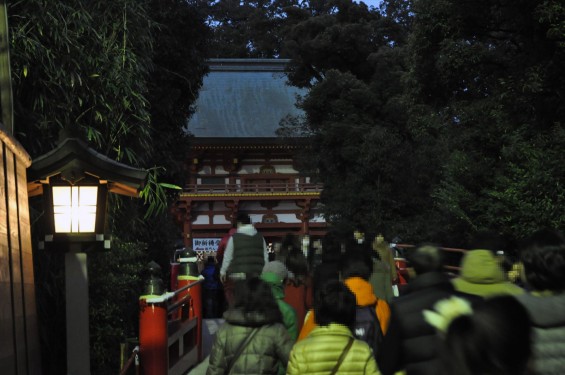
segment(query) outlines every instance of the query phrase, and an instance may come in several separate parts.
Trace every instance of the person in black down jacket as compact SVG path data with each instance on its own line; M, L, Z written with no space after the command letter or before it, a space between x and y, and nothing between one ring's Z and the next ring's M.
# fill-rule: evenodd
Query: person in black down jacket
M519 375L530 374L528 367L531 354L532 329L530 320L526 309L512 296L501 295L489 298L482 304L476 307L471 314L463 314L454 318L449 325L445 337L444 349L442 353L443 362L445 366L442 374L449 375L455 374L460 375Z
M241 281L235 291L235 299L233 307L224 313L225 324L218 329L211 351L207 375L236 374L277 374L279 365L286 366L293 343L285 327L282 323L282 316L277 303L268 284L256 277ZM256 332L237 358L233 358L238 349L254 329Z
M565 374L565 238L561 231L550 229L543 229L534 233L522 244L521 259L523 266L522 276L530 292L516 297L524 306L529 313L533 324L533 344L532 373L538 375L560 375Z
M405 370L407 375L436 375L440 367L439 352L441 341L434 328L425 321L422 311L426 309L432 309L436 302L454 295L458 295L477 304L481 300L479 297L456 292L448 276L442 273L442 260L441 251L435 246L425 245L417 248L408 254L407 258L416 275L408 284L406 293L392 302L391 307L391 318L388 331L384 338L380 352L377 360L379 368L383 375L393 375L395 372Z

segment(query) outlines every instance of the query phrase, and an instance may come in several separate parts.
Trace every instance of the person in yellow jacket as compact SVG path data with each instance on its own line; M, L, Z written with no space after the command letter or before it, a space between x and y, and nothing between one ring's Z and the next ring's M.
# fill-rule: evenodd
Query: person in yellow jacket
M321 289L315 292L314 301L314 311L316 311L316 320L318 324L306 339L296 343L291 351L286 375L305 374L367 374L380 375L379 371L371 349L366 342L355 339L351 331L355 321L356 310L354 294L341 282L336 280L330 280Z
M363 252L359 250L344 258L341 272L341 276L344 280L344 284L353 292L356 298L356 306L366 306L375 305L376 314L378 318L382 332L386 335L390 319L390 308L387 302L376 297L372 287L368 280L372 272L372 262L370 258L370 253ZM298 342L308 336L316 326L317 321L315 315L314 310L310 310L306 317L298 338Z

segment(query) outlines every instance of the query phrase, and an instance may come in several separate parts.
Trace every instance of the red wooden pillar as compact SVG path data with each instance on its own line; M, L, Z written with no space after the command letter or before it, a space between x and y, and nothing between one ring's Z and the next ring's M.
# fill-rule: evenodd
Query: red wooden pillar
M144 375L160 375L167 374L168 370L168 341L167 318L167 308L165 302L155 303L147 302L145 295L140 298L140 308L139 335L141 366Z

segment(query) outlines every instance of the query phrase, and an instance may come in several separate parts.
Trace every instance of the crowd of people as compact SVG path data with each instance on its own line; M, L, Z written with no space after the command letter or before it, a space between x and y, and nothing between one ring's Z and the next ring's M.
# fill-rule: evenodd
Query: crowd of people
M412 272L408 283L399 290L394 289L399 277L390 248L381 235L372 236L357 232L348 239L343 240L331 234L323 238L322 262L312 267L294 236L288 236L275 256L269 257L264 239L254 228L247 215L239 215L238 226L225 240L226 248L222 264L216 266L229 300L222 315L225 320L216 335L209 358L208 374L379 374L388 375L467 374L534 375L565 374L565 237L558 230L539 230L520 243L519 259L520 279L508 279L499 246L491 236L478 235L473 246L463 257L459 274L455 276L444 272L443 252L435 245L423 243L405 254Z

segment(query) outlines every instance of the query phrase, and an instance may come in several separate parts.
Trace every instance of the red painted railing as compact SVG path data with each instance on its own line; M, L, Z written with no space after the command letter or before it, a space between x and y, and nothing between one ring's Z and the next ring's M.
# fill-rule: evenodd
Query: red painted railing
M139 373L139 348L137 345L133 350L129 358L125 364L120 371L119 375L127 375L131 368L135 368L135 374L138 375Z
M200 308L195 308L195 303L200 304L201 296L190 294L195 290L201 291L201 280L194 280L181 286L173 292L167 292L160 296L149 296L140 298L140 315L139 352L141 372L145 375L176 375L184 374L200 361L202 320Z
M320 193L323 189L322 184L316 183L292 183L253 183L231 184L189 184L184 187L183 192L195 194L224 194L247 193Z
M458 274L460 271L460 261L463 256L467 251L466 249L456 248L443 247L439 247L440 250L444 252L445 256L444 263L444 269L448 272ZM415 245L405 244L397 244L394 246L403 249L411 249L415 248Z

